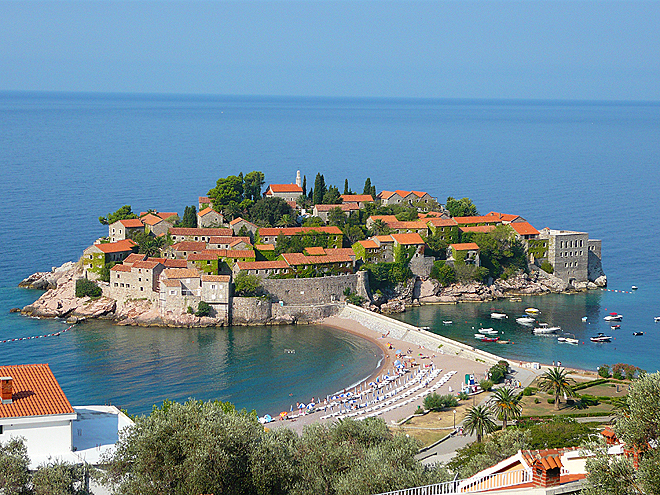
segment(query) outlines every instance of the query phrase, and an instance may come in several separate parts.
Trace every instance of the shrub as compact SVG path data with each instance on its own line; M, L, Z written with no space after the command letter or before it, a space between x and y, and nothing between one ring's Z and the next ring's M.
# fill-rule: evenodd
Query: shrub
M534 400L535 405L536 404L539 404L540 402L540 400L537 396Z
M523 389L523 395L526 396L530 396L534 395L535 391L535 389L531 387L528 386Z
M194 314L194 310L193 310L192 306L188 306L187 309L187 313L190 314Z
M437 280L444 286L450 285L456 281L456 274L454 270L451 266L445 264L445 261L437 260L439 261L435 261L430 273L430 277Z
M199 317L205 316L209 316L211 311L211 307L208 303L204 301L200 301L197 311L195 315Z
M585 395L580 396L580 401L582 405L586 407L598 405L600 403L599 402L598 398L593 396L594 395L587 394L583 394Z
M494 384L493 381L486 379L479 381L479 386L485 391L490 391L492 388Z
M598 368L598 375L604 378L609 378L610 376L610 367L606 364L604 364Z
M540 268L544 271L550 274L551 274L554 272L554 268L553 267L549 262L545 261L541 264Z
M547 401L548 404L553 404L555 403L555 399L553 398L548 398Z
M425 409L432 411L440 411L447 408L458 407L459 403L456 397L452 395L439 395L436 393L427 396L424 400L424 405Z
M249 274L245 271L241 270L234 278L234 292L236 296L243 297L254 297L260 295L262 291L261 281L258 276Z
M489 374L490 380L494 383L501 383L504 379L508 370L508 362L504 361L500 361L489 369Z
M458 395L458 399L461 401L467 400L469 399L469 395L465 392L460 392Z
M423 409L419 406L417 406L417 408L414 412L414 414L422 414L424 413L424 409Z
M80 278L76 282L75 294L77 298L85 297L96 298L100 297L102 295L102 291L100 287L94 282L90 280L85 278Z

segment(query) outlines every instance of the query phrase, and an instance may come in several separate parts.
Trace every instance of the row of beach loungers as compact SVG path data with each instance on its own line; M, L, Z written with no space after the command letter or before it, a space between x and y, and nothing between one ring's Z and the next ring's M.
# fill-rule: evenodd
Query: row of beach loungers
M348 418L355 418L359 420L380 415L384 413L403 406L423 398L442 387L457 371L450 371L446 373L434 384L429 386L434 379L441 373L442 369L434 369L426 373L421 372L415 380L411 380L405 384L384 395L380 400L367 402L359 405L356 410L348 411L339 411L319 417L322 420L333 418L341 419ZM414 383L419 383L411 388Z

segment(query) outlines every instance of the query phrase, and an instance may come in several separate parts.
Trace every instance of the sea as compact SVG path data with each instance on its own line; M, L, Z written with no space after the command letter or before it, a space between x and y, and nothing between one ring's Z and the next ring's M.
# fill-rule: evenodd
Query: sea
M41 292L16 288L22 278L80 257L82 250L108 231L97 219L127 203L137 212L152 209L181 212L214 186L218 178L253 170L264 171L267 183L291 183L299 169L311 186L317 173L343 190L344 180L360 194L367 176L378 190L423 190L444 202L448 196L472 198L481 213L492 211L519 214L536 227L584 231L602 241L603 263L609 288L576 295L551 295L490 303L426 306L409 310L399 318L513 360L552 362L594 370L600 364L629 363L651 372L660 369L660 325L652 319L660 314L660 215L660 102L532 101L257 97L225 96L0 92L0 193L5 209L0 218L0 340L50 334L66 328L62 321L27 318L8 310L31 303ZM0 344L0 364L48 363L72 404L116 404L134 414L145 414L164 400L215 399L233 402L236 406L271 414L348 387L376 370L383 354L372 343L324 326L238 327L207 329L133 328L98 321L82 324L59 336ZM559 326L581 339L578 346L558 344L554 338L534 336L514 319L530 305L541 310L540 320ZM495 327L512 345L483 344L472 337L478 327ZM620 329L612 330L603 319L610 311L624 314ZM610 344L592 344L588 339L600 331L615 337ZM510 316L501 323L488 318L493 309Z

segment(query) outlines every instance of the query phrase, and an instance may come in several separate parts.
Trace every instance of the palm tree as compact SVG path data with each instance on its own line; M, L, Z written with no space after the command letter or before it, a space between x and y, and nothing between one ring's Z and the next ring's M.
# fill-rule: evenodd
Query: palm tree
M496 426L490 416L490 410L484 405L479 405L469 409L463 424L467 432L470 434L476 433L478 443L480 443L483 435L495 431Z
M517 419L520 417L522 410L520 403L522 396L522 392L516 394L513 389L508 387L504 387L496 390L490 400L489 404L496 417L503 422L503 429L507 429L507 421L511 419Z
M539 378L539 385L541 389L554 395L555 399L555 409L559 409L560 396L565 395L569 397L575 396L572 387L576 381L568 377L568 372L562 368L555 367L548 370Z

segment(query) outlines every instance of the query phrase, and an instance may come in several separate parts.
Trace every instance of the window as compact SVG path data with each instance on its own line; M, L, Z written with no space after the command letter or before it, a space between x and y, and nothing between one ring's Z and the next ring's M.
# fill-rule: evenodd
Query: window
M3 425L0 425L0 435L4 434L3 433Z
M140 291L143 291L145 289L142 287L140 287Z
M176 295L176 290L170 290L169 293L171 295Z
M138 279L138 281L140 281L141 283L142 280L140 276Z
M118 285L117 281L116 283L115 281L114 286L117 287Z

